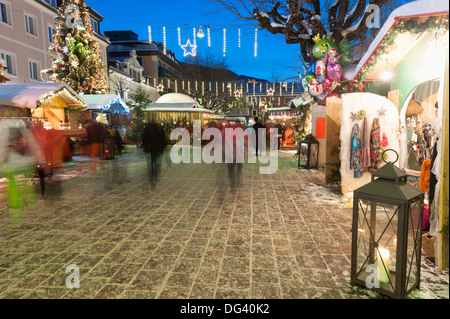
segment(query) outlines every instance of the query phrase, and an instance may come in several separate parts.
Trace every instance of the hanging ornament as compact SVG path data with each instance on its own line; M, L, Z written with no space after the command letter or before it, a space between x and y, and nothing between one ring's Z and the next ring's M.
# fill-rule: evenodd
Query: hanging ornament
M273 96L274 95L274 91L273 88L269 88L267 91L267 95L269 96Z
M159 84L157 87L157 91L159 92L163 92L164 88L164 85L163 84Z
M185 45L181 45L181 46L184 51L183 57L184 56L190 55L192 56L196 56L196 47L198 46L190 44L190 39L188 39L187 43ZM189 46L189 50L188 48Z
M201 25L198 34L197 32L197 37L202 38L206 37L205 36L205 35L203 31L202 27Z

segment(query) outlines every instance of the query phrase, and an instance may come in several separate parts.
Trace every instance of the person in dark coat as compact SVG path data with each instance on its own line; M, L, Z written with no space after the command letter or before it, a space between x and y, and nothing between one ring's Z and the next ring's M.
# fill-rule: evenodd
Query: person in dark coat
M146 125L143 132L142 139L143 151L145 152L147 159L147 163L148 173L151 185L153 186L158 179L160 174L160 159L166 146L166 140L164 132L160 125L152 122Z
M260 130L266 129L266 127L262 124L259 122L259 118L258 117L254 117L255 124L253 124L252 128L254 129L254 133L256 136L256 143L255 148L256 156L259 156L261 150L259 150L259 136L262 134ZM265 141L261 141L261 143L265 143Z
M278 147L278 150L280 150L281 144L281 140L283 132L283 128L279 122L277 120L277 123L275 125L275 129L277 129L276 135L276 139Z

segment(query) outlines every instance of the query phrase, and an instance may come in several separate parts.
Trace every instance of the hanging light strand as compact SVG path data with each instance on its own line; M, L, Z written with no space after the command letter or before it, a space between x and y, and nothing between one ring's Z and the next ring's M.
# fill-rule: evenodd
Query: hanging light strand
M180 27L177 28L178 38L178 45L181 46L181 34Z
M148 29L148 33L149 41L151 44L152 40L151 27L149 24Z
M259 30L255 29L255 37L254 52L254 56L257 57L257 31Z
M241 45L241 29L238 29L238 46L240 49Z
M226 54L226 30L224 27L223 32L223 56L227 55Z
M211 41L210 32L210 28L208 25L207 31L208 45L208 47L211 47Z
M163 51L165 55L167 53L166 48L166 28L167 27L163 26Z
M196 36L197 38L196 33L196 29L194 26L193 31L193 43L195 47L196 45Z

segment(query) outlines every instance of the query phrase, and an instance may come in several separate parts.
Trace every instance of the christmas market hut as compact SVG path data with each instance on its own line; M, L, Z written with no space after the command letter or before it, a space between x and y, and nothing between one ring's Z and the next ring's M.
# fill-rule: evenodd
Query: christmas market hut
M448 79L449 63L449 5L448 1L430 0L420 0L408 3L394 10L384 24L354 70L345 75L348 80L360 83L377 84L378 89L366 94L376 93L385 96L395 106L399 122L392 138L388 136L385 142L388 148L398 149L399 159L395 164L407 174L409 183L414 185L426 194L424 215L425 229L429 229L431 237L435 239L435 250L429 254L436 258L436 263L440 269L448 268L448 136L449 84ZM341 121L352 115L341 113ZM381 135L387 129L381 122ZM392 112L388 109L384 117L389 117ZM378 113L378 118L383 118L383 113ZM380 104L375 107L380 110ZM384 141L383 135L380 142Z
M128 120L130 113L130 109L125 102L121 99L119 95L112 94L108 94L88 95L81 95L88 105L87 111L89 112L89 118L96 121L103 122L108 125L117 127L125 126L128 124Z
M63 83L26 83L22 84L4 84L0 85L0 117L27 117L42 118L46 127L57 130L69 128L69 118L68 114L69 110L81 110L86 109L87 105L83 99L67 85Z

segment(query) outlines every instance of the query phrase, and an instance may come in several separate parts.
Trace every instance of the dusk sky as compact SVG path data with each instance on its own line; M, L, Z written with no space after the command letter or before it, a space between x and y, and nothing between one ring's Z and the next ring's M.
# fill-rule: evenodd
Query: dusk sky
M148 26L151 25L152 40L156 42L163 42L163 26L166 26L166 34L167 48L175 53L176 58L180 61L184 61L183 50L178 44L178 35L177 28L180 27L181 32L181 45L187 44L188 36L193 43L193 27L198 31L201 24L206 35L206 24L211 27L211 52L220 57L223 56L223 29L226 28L226 60L232 71L238 74L274 81L298 81L298 72L303 70L298 58L299 52L299 44L288 45L281 36L273 35L266 30L258 31L257 42L257 57L254 56L255 28L242 20L237 20L231 13L224 12L220 15L207 15L218 8L210 4L205 5L202 0L175 0L157 1L129 0L125 2L117 0L86 0L86 3L103 16L104 20L101 24L101 32L119 30L131 30L138 34L140 40L148 40ZM198 48L197 50L200 54L208 49L207 40L206 38L196 40ZM241 48L238 47L238 28L241 28Z

